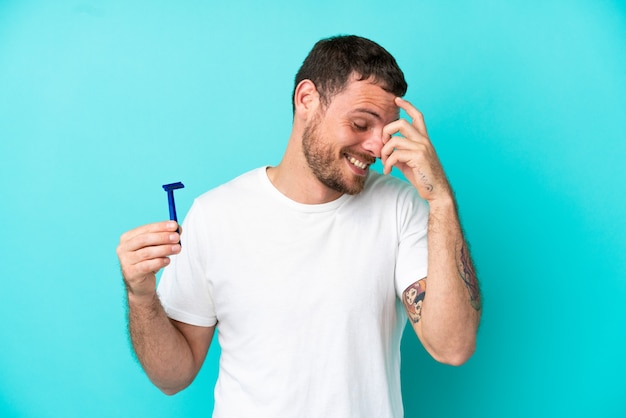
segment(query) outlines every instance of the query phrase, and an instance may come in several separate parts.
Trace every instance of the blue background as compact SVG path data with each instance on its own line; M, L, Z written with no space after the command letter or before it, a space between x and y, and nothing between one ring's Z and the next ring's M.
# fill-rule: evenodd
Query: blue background
M209 417L219 349L215 344L195 384L179 395L167 398L151 385L132 356L126 334L125 301L115 249L123 230L168 217L164 183L183 181L187 188L177 192L178 214L185 214L195 196L251 168L279 162L290 131L292 83L296 70L316 40L339 33L357 33L379 42L394 54L410 81L407 97L424 112L429 132L456 191L467 236L471 242L484 293L484 313L476 355L460 369L439 365L427 356L411 332L403 340L403 383L406 417L626 417L626 223L625 219L626 97L626 5L619 1L361 1L271 2L219 1L0 1L0 156L2 241L0 255L0 417Z

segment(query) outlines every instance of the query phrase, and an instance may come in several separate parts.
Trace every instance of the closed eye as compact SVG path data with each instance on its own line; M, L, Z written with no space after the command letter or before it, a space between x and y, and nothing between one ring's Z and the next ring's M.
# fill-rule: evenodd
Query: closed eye
M368 126L366 125L362 125L355 123L353 123L353 127L356 131L363 132L367 131L368 130Z

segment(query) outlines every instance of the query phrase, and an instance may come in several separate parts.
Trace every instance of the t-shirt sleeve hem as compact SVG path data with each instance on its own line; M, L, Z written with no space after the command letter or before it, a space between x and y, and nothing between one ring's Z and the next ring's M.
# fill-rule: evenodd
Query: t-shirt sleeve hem
M196 326L205 327L212 327L216 325L217 321L216 317L204 317L188 313L168 306L162 302L165 311L168 317L177 321L185 323Z
M402 280L397 279L396 286L396 290L398 297L402 298L402 295L405 290L414 283L427 277L427 268L426 267L415 270L415 275L411 277L406 277Z

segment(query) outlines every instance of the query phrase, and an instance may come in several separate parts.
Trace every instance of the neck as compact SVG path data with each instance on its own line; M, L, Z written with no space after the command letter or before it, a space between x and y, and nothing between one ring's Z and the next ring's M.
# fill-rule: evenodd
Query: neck
M299 203L308 204L317 204L328 203L341 197L342 193L329 188L319 181L312 172L307 162L301 147L301 140L296 140L292 134L282 160L278 166L268 168L267 173L268 177L274 186L285 196Z

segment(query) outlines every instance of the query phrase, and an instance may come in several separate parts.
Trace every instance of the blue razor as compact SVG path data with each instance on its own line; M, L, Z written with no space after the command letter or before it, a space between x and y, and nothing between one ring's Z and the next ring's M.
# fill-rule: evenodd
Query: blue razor
M166 184L161 187L167 192L168 196L169 212L170 220L176 221L178 223L175 204L174 195L174 190L184 188L184 185L181 182Z

